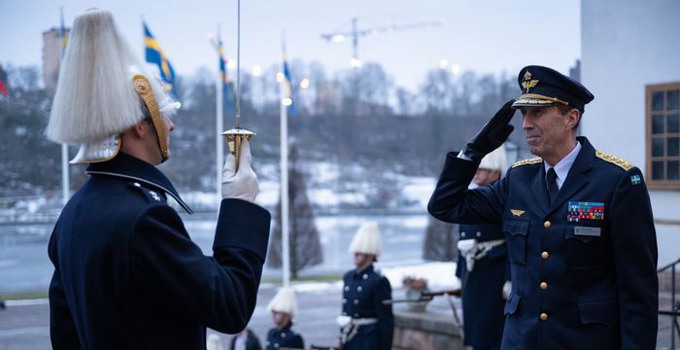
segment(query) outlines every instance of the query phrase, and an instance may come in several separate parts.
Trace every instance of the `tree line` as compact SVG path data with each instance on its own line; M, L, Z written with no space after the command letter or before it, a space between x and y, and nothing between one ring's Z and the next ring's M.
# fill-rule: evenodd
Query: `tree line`
M289 116L289 135L299 148L301 162L327 161L337 163L341 169L348 165L360 165L381 174L391 171L408 175L437 176L445 153L460 146L484 124L503 102L519 93L514 77L487 75L465 72L457 76L438 68L428 71L420 87L414 92L395 85L394 81L379 63L367 63L356 71L346 70L329 74L320 63L294 60L290 63L297 116ZM38 67L7 65L9 93L7 98L0 97L0 135L4 142L0 143L0 180L3 184L0 196L21 196L60 192L60 148L46 139L43 134L49 115L53 92L42 88ZM176 95L183 105L180 114L174 121L177 127L171 139L172 161L161 166L180 190L211 191L214 187L215 161L215 100L215 74L206 68L200 68L193 74L178 77L175 86ZM258 133L253 148L254 158L261 165L279 161L279 85L275 78L280 66L272 65L260 77L241 72L241 113L243 126ZM72 166L71 189L75 189L86 179L81 166ZM233 114L227 110L224 127L232 127ZM309 79L309 88L303 89L298 85L303 78ZM70 147L72 157L77 147ZM520 137L516 132L510 140Z

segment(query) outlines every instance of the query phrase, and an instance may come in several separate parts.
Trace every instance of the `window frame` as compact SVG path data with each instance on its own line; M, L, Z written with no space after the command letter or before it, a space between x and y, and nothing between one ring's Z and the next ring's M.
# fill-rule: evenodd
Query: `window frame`
M646 166L645 173L646 181L649 189L658 190L680 190L680 178L671 180L666 179L668 175L667 166L669 161L680 161L680 154L673 156L668 156L667 152L668 146L668 139L672 137L680 138L680 130L672 133L668 133L668 116L674 114L679 115L679 124L680 122L680 96L678 109L667 110L666 100L667 92L674 90L680 91L680 81L678 82L645 85L645 162ZM652 97L654 92L664 92L664 97L663 108L659 111L652 111ZM663 139L664 152L663 156L652 156L652 148L653 136ZM660 114L664 115L663 133L652 134L653 122L653 116ZM663 175L663 179L652 179L652 170L653 161L663 161L664 165Z

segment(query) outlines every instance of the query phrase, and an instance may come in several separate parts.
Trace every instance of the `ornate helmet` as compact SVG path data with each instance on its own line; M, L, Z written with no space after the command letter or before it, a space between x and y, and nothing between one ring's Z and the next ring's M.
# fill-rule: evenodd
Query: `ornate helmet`
M359 253L376 255L376 257L380 255L382 250L382 243L378 226L376 222L371 221L363 223L354 236L348 250L351 253Z
M118 30L112 15L109 11L94 9L78 16L74 21L62 63L57 87L46 132L47 137L55 142L71 144L80 144L80 149L71 163L85 163L106 161L116 156L121 146L120 134L135 124L146 118L150 118L158 135L159 147L165 160L168 153L163 116L170 117L180 106L163 89L158 79L144 71L142 63L136 56Z

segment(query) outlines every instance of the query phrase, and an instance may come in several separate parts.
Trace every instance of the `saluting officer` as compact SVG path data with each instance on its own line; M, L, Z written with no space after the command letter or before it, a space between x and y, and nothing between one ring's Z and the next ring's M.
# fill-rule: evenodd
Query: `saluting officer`
M292 329L294 316L297 314L297 303L294 291L291 287L282 287L270 302L268 308L272 315L272 320L275 326L269 330L265 344L265 349L272 350L283 348L294 349L304 349L304 341L301 335Z
M512 289L505 307L506 319L502 343L503 349L654 349L657 335L658 287L656 271L657 249L653 216L647 189L640 170L627 161L595 149L585 137L577 137L577 128L586 105L594 96L579 83L547 67L527 66L520 71L518 81L523 93L518 100L506 103L460 153L449 153L439 180L428 206L430 214L444 221L503 224L511 270ZM514 128L509 124L515 110L520 109L523 115L522 124L530 151L539 157L515 163L499 182L472 190L467 188L482 158L502 144Z
M253 313L268 241L270 216L265 209L253 203L258 190L257 178L251 167L250 147L245 142L238 172L234 172L236 159L230 155L225 163L221 204L211 258L204 255L200 248L192 242L178 214L167 202L168 195L191 213L167 177L155 167L169 157L169 134L175 129L171 117L179 106L162 88L157 79L144 71L144 66L120 35L110 11L92 10L77 17L74 22L65 55L46 133L50 139L61 143L80 144L80 149L72 162L89 164L86 171L90 177L66 204L50 237L48 252L55 269L49 289L51 342L54 349L206 349L206 326L222 332L235 333L244 328Z
M340 344L343 350L371 349L391 349L394 327L394 320L391 304L382 304L386 300L391 299L391 286L387 278L374 269L373 264L382 251L382 244L378 225L374 222L364 222L356 233L349 247L349 252L354 254L355 269L349 271L343 276L342 316L338 316L338 324L341 328Z
M475 350L499 349L503 332L504 319L503 308L509 292L509 267L507 263L507 249L503 232L500 224L460 224L459 229L458 254L458 261L456 269L456 275L462 282L462 292L464 340L464 344L471 347ZM482 159L473 180L474 186L486 186L499 180L507 167L507 157L505 149L502 145Z

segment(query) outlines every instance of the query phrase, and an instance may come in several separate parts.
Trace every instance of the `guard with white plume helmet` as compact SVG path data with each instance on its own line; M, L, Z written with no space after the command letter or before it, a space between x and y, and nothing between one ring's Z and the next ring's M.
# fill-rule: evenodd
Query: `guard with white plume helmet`
M348 249L353 255L355 268L347 272L343 277L342 313L337 319L337 323L340 329L340 341L343 349L391 349L394 327L394 319L392 311L392 305L383 302L392 298L392 292L389 280L374 268L373 264L382 253L382 243L380 231L377 223L371 221L362 223L352 240Z
M277 293L268 305L268 309L272 314L272 319L275 326L269 330L264 348L268 349L289 348L304 349L304 342L301 335L292 329L293 321L297 313L297 302L294 289L285 286L280 288Z
M268 310L271 312L276 312L289 314L293 320L297 312L297 300L293 289L289 287L281 287L275 296L268 305Z
M478 168L480 169L484 169L493 171L497 171L501 172L501 176L503 175L508 166L507 161L507 154L504 146L503 145L495 150L488 154L482 159Z
M471 188L488 185L500 179L504 174L507 167L507 155L504 147L502 144L499 148L488 154L482 159L471 184Z
M47 137L55 142L80 145L80 149L71 163L88 163L106 161L116 156L121 147L121 134L135 124L145 119L150 119L157 135L163 162L168 156L168 137L165 132L164 119L171 117L180 106L179 102L174 101L164 90L158 78L144 71L143 64L136 56L118 30L111 13L103 10L90 10L85 14L77 17L72 28L62 63L56 92L46 133Z
M377 258L382 253L382 242L379 228L376 222L365 222L360 227L353 238L348 249L349 253L357 253L373 255Z
M54 141L81 145L74 162L88 163L86 183L75 192L63 209L50 237L48 253L55 269L49 289L51 342L54 349L131 349L151 346L161 349L206 349L206 327L225 333L235 333L245 328L254 311L270 230L270 213L253 202L258 189L257 178L251 167L251 156L248 141L244 142L237 172L235 158L230 154L224 166L222 196L213 245L213 256L207 257L191 239L177 211L167 204L168 196L173 197L189 214L192 210L183 201L171 182L156 166L168 158L168 139L175 126L169 118L178 105L163 90L158 81L146 72L118 31L111 13L99 9L86 12L75 19L63 62L53 107L46 135Z

